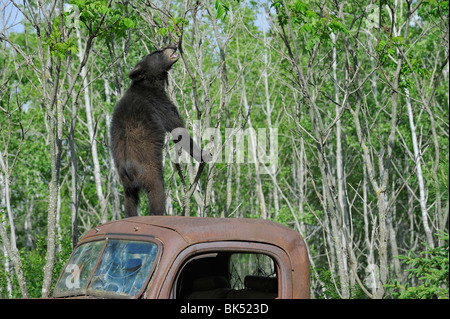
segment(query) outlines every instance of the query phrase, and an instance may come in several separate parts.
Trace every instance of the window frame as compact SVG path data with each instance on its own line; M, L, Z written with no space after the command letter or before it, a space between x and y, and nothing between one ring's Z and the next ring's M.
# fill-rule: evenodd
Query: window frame
M277 246L266 243L238 241L220 241L216 242L200 243L191 245L186 248L177 255L165 277L162 287L158 295L157 299L173 299L177 297L174 294L174 287L177 283L179 276L183 269L190 261L200 257L200 255L224 252L234 253L263 254L272 258L275 264L278 281L278 294L277 298L282 299L289 299L293 297L292 276L292 267L289 256L284 250Z

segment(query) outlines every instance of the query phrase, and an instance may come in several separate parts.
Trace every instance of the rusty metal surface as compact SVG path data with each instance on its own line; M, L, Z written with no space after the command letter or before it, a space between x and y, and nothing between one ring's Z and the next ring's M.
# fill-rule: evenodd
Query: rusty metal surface
M163 253L157 269L150 285L154 291L147 291L145 298L157 298L162 285L166 282L169 269L177 256L186 248L199 243L206 243L236 241L262 243L276 246L283 250L289 256L292 275L292 298L309 298L310 294L309 271L309 263L306 245L299 233L282 225L270 221L257 219L188 217L180 216L139 216L111 222L98 226L91 230L80 240L80 244L84 242L108 236L131 238L141 237L144 241L146 236L155 238L163 243Z
M304 245L303 241L298 233L284 226L274 222L260 219L219 218L186 217L180 216L142 216L138 217L126 218L118 221L107 223L91 230L85 237L102 235L106 233L120 233L138 235L148 235L155 236L155 228L150 226L171 230L177 233L189 244L201 242L205 242L229 240L239 240L265 242L277 245L283 248L287 251L291 251L298 245Z

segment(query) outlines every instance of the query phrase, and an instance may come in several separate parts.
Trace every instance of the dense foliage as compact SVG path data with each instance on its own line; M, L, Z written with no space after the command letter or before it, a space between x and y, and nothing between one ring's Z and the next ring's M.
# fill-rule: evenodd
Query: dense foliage
M404 299L448 299L449 297L449 235L445 233L441 233L439 238L443 241L443 245L432 249L428 247L426 251L421 252L418 256L412 251L407 255L397 256L400 260L409 267L405 271L410 273L408 277L417 279L416 285L409 285L408 283L404 286L400 285L396 280L394 284L388 286L396 292L391 293L395 298Z

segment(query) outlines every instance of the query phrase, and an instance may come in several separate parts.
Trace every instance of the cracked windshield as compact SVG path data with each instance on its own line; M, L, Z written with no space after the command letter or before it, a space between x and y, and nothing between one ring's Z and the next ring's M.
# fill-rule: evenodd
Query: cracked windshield
M64 273L56 286L55 291L58 295L111 295L111 294L131 297L135 296L144 286L157 256L158 248L157 244L150 242L133 241L123 240L108 240L107 245L97 265L97 261L104 245L105 241L97 241L84 244L77 248L67 265ZM91 280L90 279L93 271L94 273Z

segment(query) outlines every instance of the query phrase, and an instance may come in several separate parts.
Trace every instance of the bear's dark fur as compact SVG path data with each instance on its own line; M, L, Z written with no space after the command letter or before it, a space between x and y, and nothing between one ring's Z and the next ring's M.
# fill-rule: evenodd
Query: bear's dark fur
M165 215L165 198L162 153L166 132L178 132L172 134L173 140L178 143L198 161L210 161L209 153L204 152L194 143L184 127L184 123L176 107L170 100L165 90L168 80L168 72L179 57L176 52L177 48L173 45L169 45L161 49L154 51L141 60L129 73L132 82L129 88L115 106L111 126L112 153L124 190L126 217L137 216L138 212L139 194L141 190L146 191L148 198L148 211L150 215Z

